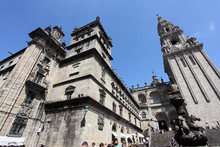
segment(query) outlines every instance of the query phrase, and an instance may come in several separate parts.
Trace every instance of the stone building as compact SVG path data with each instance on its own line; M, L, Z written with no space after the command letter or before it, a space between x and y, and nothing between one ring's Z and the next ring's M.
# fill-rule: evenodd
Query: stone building
M126 87L111 67L112 58L111 53L112 44L111 39L107 34L100 22L99 17L96 20L80 28L75 28L71 35L71 40L68 46L61 41L64 34L61 28L56 26L52 28L48 27L44 29L39 28L28 34L32 40L28 42L28 46L0 62L0 136L7 136L12 139L21 139L25 140L24 144L29 147L43 145L50 147L74 147L79 146L83 141L87 141L90 145L94 142L97 144L102 142L109 143L113 140L117 139L120 143L124 141L127 143L142 143L144 136L148 136L152 128L163 130L171 130L170 121L176 117L176 109L169 103L172 96L169 92L172 84L176 84L180 91L181 95L185 101L185 107L188 113L195 115L201 118L203 123L213 123L219 120L216 116L220 113L219 89L220 79L219 72L211 62L202 49L202 44L198 43L193 37L185 38L181 29L160 17L158 17L158 32L161 38L161 43L163 54L165 72L169 75L170 81L166 82L160 80L153 73L153 80L151 84L140 87L128 89ZM198 109L202 111L194 111Z
M160 81L154 73L153 72L152 81L150 85L146 85L142 87L138 87L134 88L134 87L130 90L134 98L140 107L139 112L141 118L141 122L144 136L149 136L152 130L157 131L162 130L167 131L172 130L170 123L170 121L176 118L177 116L175 108L170 103L169 86L170 82L164 82L162 78Z

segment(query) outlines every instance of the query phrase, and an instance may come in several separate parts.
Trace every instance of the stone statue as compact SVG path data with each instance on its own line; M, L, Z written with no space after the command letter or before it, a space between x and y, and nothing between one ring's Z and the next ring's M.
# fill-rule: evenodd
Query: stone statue
M172 93L179 92L179 88L178 88L177 84L171 84L170 86L170 90Z
M202 133L204 133L204 129L201 127L195 124L195 121L200 121L200 119L192 115L189 116L185 108L184 98L183 100L182 98L177 85L175 84L170 84L170 93L171 97L172 97L170 101L171 103L175 108L177 112L178 118L172 121L171 120L171 125L175 133L174 137L178 144L184 146L203 146L208 144L207 141L208 141L207 137Z
M188 125L189 121L187 121L192 119L192 117L190 116L179 116L177 120L174 125L175 125L175 131L174 129L175 134L174 137L178 144L185 146L203 146L208 144L207 141L208 141L206 136L204 135L203 134L200 130L201 127L195 126L194 123L190 122L191 123L190 126Z

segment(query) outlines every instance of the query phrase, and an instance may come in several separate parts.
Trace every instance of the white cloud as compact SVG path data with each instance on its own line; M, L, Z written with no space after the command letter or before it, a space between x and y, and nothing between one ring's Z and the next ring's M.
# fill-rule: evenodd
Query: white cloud
M215 30L216 29L215 22L211 22L208 27L209 31L211 32Z

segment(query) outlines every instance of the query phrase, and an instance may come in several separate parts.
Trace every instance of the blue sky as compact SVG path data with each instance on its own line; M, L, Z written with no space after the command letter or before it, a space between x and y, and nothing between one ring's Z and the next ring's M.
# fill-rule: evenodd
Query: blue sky
M63 40L69 45L70 35L74 27L80 27L94 20L97 16L101 16L101 21L107 33L113 40L112 57L113 55L113 67L126 84L130 87L139 83L141 87L144 82L150 83L153 70L159 78L162 77L167 81L167 76L164 72L162 57L160 46L159 37L157 33L157 14L179 26L183 30L186 36L195 36L199 42L204 43L204 49L219 70L220 66L220 55L219 47L220 39L220 15L219 11L220 7L220 0L134 0L51 0L0 0L0 23L1 33L0 38L1 48L0 61L10 55L7 52L8 50L14 53L23 48L27 45L26 41L29 41L28 33L39 27L45 28L50 25L58 25L63 27L63 30L66 35Z

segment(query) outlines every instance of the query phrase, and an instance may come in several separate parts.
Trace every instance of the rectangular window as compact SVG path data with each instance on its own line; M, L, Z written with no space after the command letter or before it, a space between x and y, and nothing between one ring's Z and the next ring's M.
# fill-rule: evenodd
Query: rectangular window
M106 71L105 73L104 69L102 69L101 78L105 83Z
M131 122L131 113L130 112L128 113L129 117L129 122Z
M124 106L120 105L119 104L120 116L123 116L123 107Z
M114 110L112 111L116 113L116 105L113 101L112 107L114 107L112 109Z
M43 64L49 64L50 63L50 59L46 57L45 57L43 61Z
M38 71L34 80L35 83L40 84L44 77L45 76L40 73Z
M27 119L25 118L21 118L23 117L16 116L15 120L10 131L9 135L19 135L19 137L22 133L22 132L26 125L27 121Z
M27 95L24 101L25 104L31 104L33 100L35 97L35 93L31 91L30 90L27 94Z

